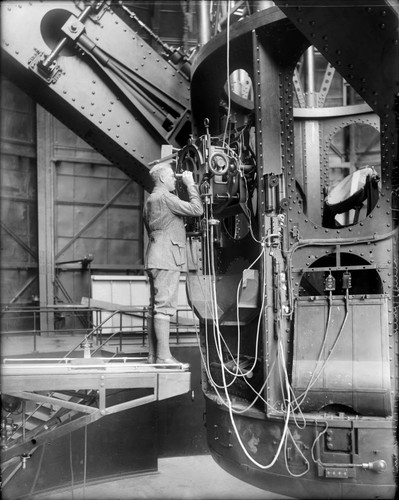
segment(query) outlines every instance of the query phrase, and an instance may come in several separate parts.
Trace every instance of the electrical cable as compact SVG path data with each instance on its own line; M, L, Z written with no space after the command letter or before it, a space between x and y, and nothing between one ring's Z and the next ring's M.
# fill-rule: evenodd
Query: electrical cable
M252 372L256 364L257 360L257 355L259 343L259 338L261 314L264 308L265 297L265 293L262 293L262 305L257 328L255 359L253 367L244 374L244 373L239 374L238 372L240 368L232 355L232 358L237 366L236 372L232 372L225 368L229 373L235 377L238 376L245 376ZM265 248L264 242L260 242L254 237L252 229L251 220L250 223L250 229L251 235L255 241L262 244L262 250L258 257L255 260L249 267L250 269L264 253ZM216 295L216 287L213 287L213 298L212 302L213 306L213 310L217 310ZM240 327L239 314L237 314L238 336L238 348L240 348ZM213 248L212 244L209 250L211 251L207 254L211 256L211 262L214 266ZM241 280L238 286L237 291L237 313L239 313L238 302L238 296L240 287L242 280ZM218 323L218 320L216 325L214 323L214 332L216 327L219 335L221 335ZM222 353L218 352L219 358L222 364L223 362ZM211 275L213 276L212 283L214 283L214 276L215 278L214 267ZM248 196L245 203L248 204ZM213 237L211 235L211 241L213 241ZM223 341L227 348L227 343ZM239 354L237 357L239 364ZM247 187L247 182L244 176L245 181ZM213 229L211 226L211 232ZM265 280L262 281L265 283ZM209 237L208 240L209 243Z
M256 238L253 232L251 216L249 219L249 225L250 233L252 238L256 243L261 244L265 242L263 241L261 241ZM251 213L251 211L248 205L249 201L248 196L249 191L248 188L248 181L244 174L243 178L246 186L246 198L245 203L248 209L249 213Z
M211 385L222 401L224 400L217 389L221 389L225 387L216 383L211 375L209 357L208 328L208 323L205 321L205 328L206 360L202 351L198 331L195 324L196 336L204 368ZM243 376L246 383L256 395L256 397L248 407L240 411L234 410L237 413L243 413L253 406L259 397L267 405L274 410L261 394L274 368L276 359L274 360L267 376L260 390L258 391L249 383L246 377L250 372L249 370L244 373L238 363L236 372L229 372L233 375ZM232 359L236 361L219 329L218 333ZM264 254L264 244L261 252L258 256L249 267L249 268L253 267L256 263ZM215 306L216 301L212 299L212 311L213 323L215 323ZM210 255L213 262L214 255L210 248L211 247L207 244L208 255ZM260 316L264 308L264 302L265 294L262 292L262 304ZM259 339L260 329L260 321L258 321L257 336ZM219 358L224 366L223 358L218 352ZM206 239L208 244L213 237ZM188 287L190 290L190 282L188 279ZM208 302L205 294L205 303L209 303ZM208 291L208 287L206 287L206 291ZM215 299L216 297L216 293L214 293ZM214 271L214 266L211 267ZM257 346L259 342L257 339ZM255 359L258 358L256 354Z
M346 306L345 307L345 315L339 331L334 342L317 375L312 382L308 384L306 391L300 395L299 395L297 399L302 398L299 404L302 404L306 396L309 391L315 384L317 380L323 371L333 352L341 336L347 321L349 315L349 311L348 302L349 301L348 290L347 290L345 302Z
M209 267L211 274L211 298L213 322L213 329L216 352L220 361L222 372L223 385L229 413L233 419L232 423L238 435L238 431L235 425L233 414L239 411L233 409L228 391L228 387L233 383L239 374L240 368L238 364L235 373L228 370L223 359L223 352L222 339L231 356L231 353L226 342L221 334L218 321L217 308L217 303L215 262L215 258L213 250L213 226L211 225L209 230L208 218L207 223L207 234L211 234L207 239L207 248L210 259ZM285 429L276 455L270 466L274 463L278 456L285 439L290 411L290 404L288 407ZM206 337L207 351L207 361L206 372L210 375L209 362L209 346ZM226 379L226 371L233 375L233 379L228 385ZM265 255L265 246L263 242L261 253L252 265L254 265L259 258ZM288 381L288 374L285 370L288 397L290 399L290 389ZM265 310L264 309L266 293L262 292L262 304L261 311ZM262 314L260 313L258 323L257 332L260 333L260 327ZM212 386L221 388L211 377L210 380ZM253 403L239 413L242 413L252 407L257 398L256 397ZM264 388L270 375L271 370L263 385L261 391ZM239 435L236 436L243 447L243 445ZM267 282L264 276L263 283ZM267 266L263 266L265 272ZM220 395L217 390L217 392L220 399Z
M252 373L255 367L258 360L259 339L260 335L260 322L264 308L265 298L265 294L263 289L262 298L262 303L261 308L259 313L259 317L257 326L255 346L254 361L252 367L244 372L241 371L241 374L235 373L237 376L241 376L245 377ZM240 321L239 298L240 288L242 285L242 277L237 287L236 298L236 310L237 332L237 352L236 361L233 357L233 360L237 366L237 370L241 368L239 367L240 357L241 335ZM264 254L265 249L263 245L261 252L255 260L249 265L247 269L251 269L256 263ZM265 283L265 280L262 282ZM235 374L230 372L228 373Z
M300 478L298 477L303 477L310 469L310 464L295 440L289 428L288 427L287 439L285 440L284 453L285 465L288 473L293 477ZM288 437L290 437L295 447L298 451L304 462L306 466L306 468L302 473L298 474L293 473L290 469L288 464L287 455L288 455L287 451Z
M288 430L288 426L290 414L290 405L287 411L283 430L278 447L273 457L269 463L264 465L260 463L251 456L248 452L242 440L236 425L233 414L232 409L231 401L229 397L228 391L226 389L226 398L229 404L228 406L230 419L233 428L238 442L241 448L249 460L262 470L265 470L270 468L275 464L283 446L287 435ZM290 398L290 394L289 387L287 387L288 400ZM225 381L225 375L222 369L222 375ZM282 351L281 341L279 341L279 346ZM282 362L285 366L284 360L284 356L282 356Z
M314 448L317 442L321 437L323 435L327 432L328 428L328 422L326 421L324 422L326 426L324 430L319 433L319 435L317 435L313 443L311 449L311 456L314 463L321 464L320 459L318 459L316 460L314 456ZM315 426L316 434L317 434L317 421L315 421Z
M265 306L265 294L263 289L262 296L262 302L258 319L255 347L254 360L252 367L244 372L242 371L239 363L240 357L241 334L239 312L239 294L242 278L237 286L236 301L237 329L238 331L237 339L238 351L235 358L231 352L225 340L220 331L218 324L216 326L218 333L221 337L225 346L237 368L234 373L225 366L227 372L235 377L245 377L252 373L258 360L258 356L260 332L262 313ZM262 256L264 257L265 249L263 244L261 252L258 256L250 265L247 269L251 269ZM265 283L265 275L262 283ZM216 299L216 289L214 292ZM265 270L265 266L263 266L264 272ZM223 362L222 358L220 362Z
M250 384L246 378L243 378L245 382L249 387L256 395L255 399L245 408L242 410L233 409L234 413L239 414L245 413L247 411L252 408L258 399L261 399L270 409L274 410L274 408L266 401L262 395L262 391L263 391L269 378L273 372L274 367L276 362L276 358L275 358L270 369L269 369L267 377L258 391ZM215 386L216 385L213 381L212 376L209 369L209 365L206 363L204 355L202 351L200 337L197 326L198 325L194 324L195 331L198 345L203 365L209 381L217 394L221 402L226 406L223 398ZM218 386L219 388L223 388L225 386ZM194 317L194 312L192 312L192 313Z
M223 363L223 358L222 353L217 350L217 344L215 330L216 322L218 322L218 314L217 312L218 308L216 300L215 275L211 273L212 280L211 287L211 299L210 301L212 308L211 314L213 319L212 323L213 327L213 334L215 341L215 345L218 357ZM208 323L206 320L205 325L205 336L206 348L207 360L206 365L208 370L207 373L210 379L212 385L215 389L217 388L221 389L224 387L216 383L211 374L209 355L210 351L209 347L208 332ZM214 259L213 248L213 226L210 226L211 229L209 229L209 218L207 218L206 221L207 226L206 231L206 236L207 254L210 258L212 263ZM207 296L205 296L205 303L208 304ZM214 268L212 264L208 262L208 267L212 266ZM234 382L234 379L230 384L231 386Z
M201 342L197 326L195 323L195 331L202 361L203 365L209 381L211 385L217 394L221 402L223 403L223 398L220 394L218 389L224 388L215 382L212 376L210 369L210 363L209 356L210 348L209 350L208 331L208 323L209 322L205 321L205 332L204 336L205 340L206 360L202 351ZM188 280L188 287L190 291L190 283ZM205 295L205 303L209 303L208 302Z
M277 357L273 361L272 366L268 372L268 373L261 387L260 387L258 391L250 384L246 378L243 379L256 395L256 396L250 404L242 410L235 410L234 413L238 414L242 414L246 412L253 407L256 402L258 399L262 400L269 409L274 410L274 409L265 399L262 395L262 393L273 371L276 361Z
M318 367L319 363L321 362L327 341L328 334L331 321L332 309L332 291L329 295L328 306L328 311L326 324L324 336L320 349L317 361L316 360L315 368L312 373L310 377L307 385L305 391L295 398L297 403L298 408L306 398L309 391L313 386L317 380L323 369L324 365L318 371ZM318 372L317 376L315 376L317 370Z
M234 415L245 413L250 408L253 406L263 390L270 376L275 365L274 363L260 390L254 400L245 408L241 410L234 409L229 395L228 388L232 383L227 384L226 377L226 372L231 374L235 377L244 374L238 363L235 373L228 370L223 359L223 343L232 357L232 354L222 334L218 323L217 308L217 298L215 280L215 273L213 245L213 226L210 227L210 238L207 238L210 261L210 267L212 278L211 285L212 303L213 330L216 352L221 363L223 386L215 383L211 376L209 366L209 345L207 342L207 365L205 369L211 383L223 404L228 408L230 417L237 439L247 456L257 465L262 468L269 468L274 464L281 451L283 444L286 450L288 436L290 436L296 448L303 458L308 467L300 476L306 474L309 469L309 465L294 439L288 428L288 424L292 411L291 393L293 393L290 385L287 371L285 365L284 354L280 354L284 377L287 399L284 411L286 415L284 429L276 455L268 465L263 465L252 459L245 448L234 421ZM262 250L257 259L251 264L251 268L263 255L265 259L265 249L263 244ZM262 292L262 304L261 311L264 310L266 293ZM225 397L223 399L215 386L224 389ZM257 332L260 332L260 319L262 315L259 316ZM290 475L295 476L289 469L288 464L286 464L287 470ZM244 378L245 382L254 390L245 377ZM279 345L281 353L283 349L280 340ZM262 283L266 283L265 275ZM298 427L295 415L294 420ZM198 342L200 343L199 337L197 333ZM239 284L237 295L241 285ZM264 273L267 267L264 266Z
M212 301L214 314L213 329L215 344L217 353L222 367L224 366L222 346L220 343L220 338L223 338L220 331L219 319L217 314L218 308L217 300L216 281L216 275L215 264L214 251L213 244L211 244L210 249L211 280L212 288ZM214 227L212 224L210 227L211 242L213 242L213 236ZM234 378L229 384L230 387L235 381L237 377L234 373L231 372ZM232 361L234 358L232 355ZM223 343L226 345L226 342Z
M245 408L241 410L234 409L229 395L228 388L232 383L227 384L226 376L226 372L232 374L235 380L236 376L245 375L238 364L235 372L228 371L223 358L223 343L232 357L232 354L224 338L220 331L217 312L217 303L215 263L215 258L213 250L213 226L208 227L210 238L207 238L207 248L210 259L209 266L211 273L211 299L213 323L213 332L215 343L215 349L221 363L223 386L217 385L211 376L209 362L209 344L207 338L207 323L206 326L206 338L207 362L205 362L200 343L199 335L196 328L197 339L199 344L201 355L208 378L219 398L225 406L227 406L234 430L241 447L248 457L257 465L262 468L269 468L275 463L284 445L286 450L288 436L290 436L299 452L303 455L288 428L288 424L291 411L291 389L285 364L283 350L281 342L279 340L279 347L281 352L280 357L283 369L287 399L285 410L286 415L284 429L278 448L271 462L266 465L260 464L249 455L240 436L234 420L234 414L242 414L254 405L262 390L263 391L275 365L275 360L259 392L254 391L257 395L255 399ZM262 251L251 265L251 268L261 257L265 258L265 246L262 244ZM261 311L263 311L265 306L265 294L263 291ZM223 399L216 387L223 388L225 397ZM257 334L260 330L260 321L262 314L259 315ZM244 376L245 382L253 389ZM293 474L287 466L287 470L292 476ZM265 284L266 280L264 275L262 282ZM239 283L237 294L238 295L241 282ZM265 272L267 266L263 266Z
M243 443L240 436L234 420L232 403L228 391L228 385L226 379L226 368L222 358L219 358L221 362L223 385L231 422L235 432L238 441L244 452L252 462L262 469L269 468L275 463L279 455L287 434L288 424L290 413L290 388L288 380L288 375L285 368L284 356L282 356L282 362L284 366L284 370L286 383L287 395L289 402L287 408L284 429L278 448L274 457L268 465L263 465L259 463L250 456ZM221 335L218 335L215 339L217 346L217 352L222 353ZM211 265L212 273L214 273L214 257L212 249L211 251ZM215 304L216 289L214 287L212 291L215 295L211 301ZM211 241L212 239L213 232L211 225ZM282 350L281 340L279 344L280 349ZM216 281L212 280L212 284L214 285Z
M345 299L345 315L342 323L338 333L330 350L329 351L327 356L317 374L314 378L315 370L312 375L312 376L309 380L308 385L305 391L296 397L297 403L300 406L304 401L308 393L312 388L315 384L323 371L332 355L345 327L349 314L349 294L347 288ZM320 353L324 352L323 351L326 343L324 341ZM320 355L316 365L316 367L320 360Z

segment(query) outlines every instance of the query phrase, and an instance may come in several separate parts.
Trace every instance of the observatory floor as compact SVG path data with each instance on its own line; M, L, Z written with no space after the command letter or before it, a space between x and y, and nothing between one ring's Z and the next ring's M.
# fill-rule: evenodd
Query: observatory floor
M121 500L125 499L178 500L182 499L195 500L279 500L290 498L265 491L244 482L232 476L219 467L209 455L163 458L158 460L158 472L134 476L127 478L94 484L87 484L85 488L76 485L72 492L71 488L33 496L30 500Z

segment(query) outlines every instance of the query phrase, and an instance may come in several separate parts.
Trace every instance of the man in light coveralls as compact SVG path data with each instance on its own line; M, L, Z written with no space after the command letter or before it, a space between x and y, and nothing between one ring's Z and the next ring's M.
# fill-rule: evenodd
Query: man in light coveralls
M155 187L146 201L143 214L145 226L148 234L149 240L145 258L145 269L149 277L150 289L150 304L147 324L149 349L148 363L165 364L174 364L179 363L171 354L169 345L170 325L170 319L175 314L177 306L179 281L181 273L187 271L186 242L186 234L183 216L201 216L203 212L202 204L198 188L194 181L192 172L184 171L181 178L187 189L189 201L184 201L174 194L176 183L176 178L170 163L164 162L156 165L149 171Z

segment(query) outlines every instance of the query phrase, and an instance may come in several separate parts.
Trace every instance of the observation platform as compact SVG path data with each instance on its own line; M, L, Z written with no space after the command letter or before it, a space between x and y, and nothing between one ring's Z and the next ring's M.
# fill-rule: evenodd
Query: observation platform
M190 388L190 378L189 365L181 363L171 365L149 364L141 357L135 358L123 357L118 358L7 358L3 360L1 368L3 393L26 399L30 399L28 392L33 391L66 390L98 390L100 397L99 409L106 414L110 412L103 400L107 389L136 388L149 388L153 390L152 401L164 399L188 392ZM118 411L115 407L113 412Z
M2 356L0 366L3 401L9 415L2 437L2 463L11 465L15 457L28 458L36 448L95 422L104 417L155 402L186 394L192 390L192 380L189 363L177 363L173 365L147 364L148 347L147 342L146 308L123 306L107 303L105 308L73 304L42 307L9 308L2 312L4 326L1 337ZM175 328L171 333L171 346L181 347L182 343L193 344L194 338L177 315ZM46 316L63 319L64 328L56 330L41 330L41 318Z
M25 406L30 402L34 402L35 408L32 412L22 411L21 431L17 432L9 442L8 447L2 454L2 459L7 460L18 454L26 452L34 442L36 446L57 438L108 415L153 402L169 398L189 392L191 388L191 375L188 364L178 363L171 365L150 365L144 357L80 358L44 358L4 358L1 365L2 385L2 394L25 401ZM111 390L138 389L138 397L111 406L107 405L107 396Z

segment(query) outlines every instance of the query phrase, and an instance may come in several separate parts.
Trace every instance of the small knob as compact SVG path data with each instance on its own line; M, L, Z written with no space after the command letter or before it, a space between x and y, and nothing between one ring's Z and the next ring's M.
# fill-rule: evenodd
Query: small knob
M373 470L375 472L380 473L384 472L387 468L387 463L383 460L378 460L376 461L367 463L363 463L362 466L365 469Z

